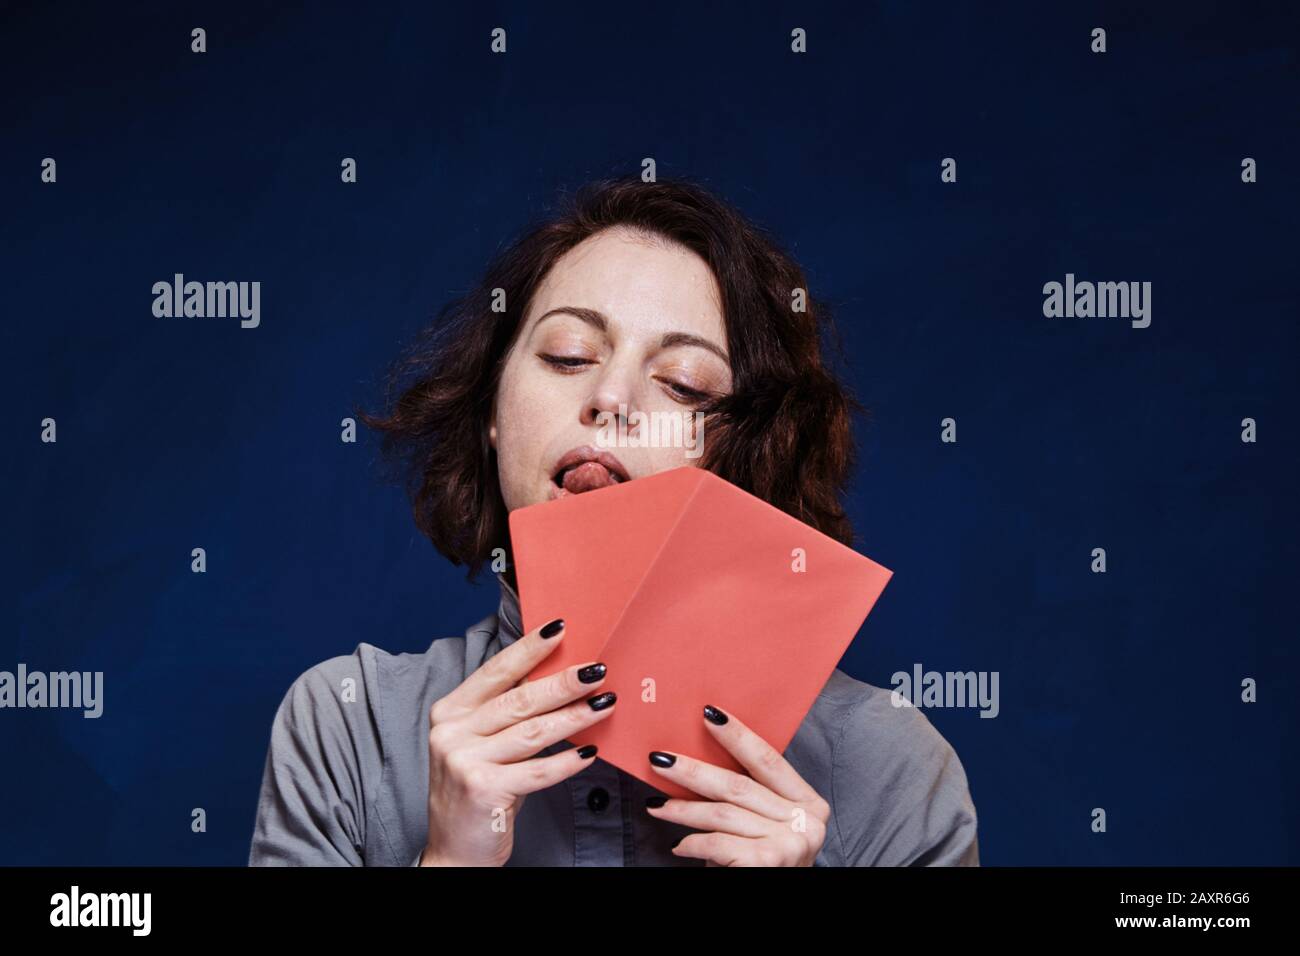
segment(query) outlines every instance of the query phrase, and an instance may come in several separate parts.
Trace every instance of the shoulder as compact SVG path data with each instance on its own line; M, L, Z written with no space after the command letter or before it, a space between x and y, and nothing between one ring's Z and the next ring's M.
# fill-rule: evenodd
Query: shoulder
M364 860L368 810L383 761L372 691L373 661L361 646L351 654L334 656L308 667L292 681L279 702L271 728L249 858L249 865L360 865Z
M371 749L357 746L364 741L376 741L379 721L379 702L375 648L361 643L351 654L330 657L305 669L289 684L279 704L272 727L272 750L290 751L303 758L316 755L331 757L364 755Z
M359 643L352 653L330 657L305 669L291 682L283 697L281 708L290 717L298 717L321 711L337 711L342 703L365 700L374 692L377 673L377 656L384 653L366 643Z
M277 709L271 735L272 751L295 755L302 760L329 760L358 767L360 777L369 787L387 757L395 752L393 741L421 740L427 732L428 711L433 702L459 685L466 676L469 659L479 657L494 631L490 617L469 628L465 634L436 638L425 651L393 653L368 642L359 642L351 653L333 656L304 669L288 686Z
M293 680L285 692L277 714L277 722L290 723L299 728L324 727L326 723L358 729L365 723L381 729L390 714L428 693L445 692L463 680L466 638L462 635L436 639L426 651L393 653L363 641L349 654L333 656L308 667Z
M837 839L847 865L978 865L977 818L964 767L954 748L918 707L896 706L892 691L860 681L836 668L817 702L834 715L836 725L830 744L830 784L834 826L826 839Z
M420 762L430 697L459 682L466 658L467 637L438 638L425 653L390 653L369 643L360 642L350 654L335 655L306 668L292 680L280 700L272 724L249 859L250 865L358 865L388 858L382 840L387 839L383 786L391 768L393 786L401 785Z

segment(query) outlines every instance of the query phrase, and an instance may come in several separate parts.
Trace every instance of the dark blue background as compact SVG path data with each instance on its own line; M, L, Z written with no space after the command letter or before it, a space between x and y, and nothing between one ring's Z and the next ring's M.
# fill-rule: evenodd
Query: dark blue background
M838 312L851 385L872 411L850 505L864 552L896 573L841 667L878 686L910 668L1000 671L1001 715L929 710L964 762L979 815L984 864L1297 864L1296 419L1297 24L1294 4L941 5L912 3L691 4L409 4L381 12L368 5L5 4L1 25L5 555L0 669L104 670L106 712L0 710L0 864L245 863L271 718L288 684L309 665L367 643L414 652L495 610L495 581L474 588L415 531L401 490L378 482L374 440L341 444L338 424L357 402L376 409L383 367L450 296L471 286L494 251L565 189L656 157L661 176L687 175L716 190L785 241ZM177 272L197 280L261 280L262 323L153 317L151 285ZM1079 279L1152 281L1152 326L1134 330L1125 319L1044 319L1043 282ZM359 183L339 183L341 157L359 159ZM508 55L488 52L492 27L508 28ZM808 55L789 53L791 27L808 29ZM939 183L942 157L958 158L958 184ZM208 29L208 53L189 52L191 27ZM1109 53L1089 52L1092 27L1108 29ZM958 419L958 444L939 443L943 417ZM1259 680L1259 703L1239 702L1244 676ZM58 159L58 184L38 180L43 157ZM38 440L43 417L58 419L58 444ZM1240 182L1242 157L1259 161L1259 183ZM1089 572L1092 548L1107 550L1109 573ZM1090 810L1107 809L1108 833L1090 833ZM189 572L194 546L207 548L208 573ZM1238 440L1245 416L1258 420L1258 444ZM208 833L190 832L191 808L207 809Z

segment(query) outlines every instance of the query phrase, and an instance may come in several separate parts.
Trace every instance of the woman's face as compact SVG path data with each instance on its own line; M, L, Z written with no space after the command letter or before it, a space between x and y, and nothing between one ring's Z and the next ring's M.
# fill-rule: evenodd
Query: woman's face
M710 268L698 255L673 243L653 243L625 229L615 227L588 238L558 259L537 289L506 361L491 415L490 440L497 453L500 486L508 510L699 462L705 436L694 432L693 411L705 397L730 392L731 375L718 287Z

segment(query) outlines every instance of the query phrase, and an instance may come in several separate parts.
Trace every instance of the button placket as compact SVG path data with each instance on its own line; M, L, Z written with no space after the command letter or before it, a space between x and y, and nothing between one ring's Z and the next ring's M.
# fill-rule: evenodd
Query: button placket
M574 866L623 866L623 825L616 768L596 757L591 766L567 779L571 795L574 815Z

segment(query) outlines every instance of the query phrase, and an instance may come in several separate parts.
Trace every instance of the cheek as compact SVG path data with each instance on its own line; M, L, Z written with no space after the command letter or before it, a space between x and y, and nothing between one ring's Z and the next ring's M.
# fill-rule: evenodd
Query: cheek
M648 444L642 452L646 466L650 472L655 473L683 466L696 466L700 464L708 436L707 428L697 426L693 415L687 413L680 434L665 427L660 436L661 444ZM679 407L672 414L683 414Z
M686 465L693 465L698 463L698 458L691 458L687 456L687 449L678 447L651 447L644 450L649 459L649 468L651 472L656 473Z
M548 423L558 419L557 408L562 399L559 388L546 388L547 383L541 380L539 376L516 372L503 378L497 404L498 412L498 433L503 436L509 435L517 443L528 444L530 436L536 442L544 439Z
M508 509L532 502L523 500L531 490L539 470L543 468L543 453L550 446L551 434L560 420L556 406L561 398L556 389L548 389L539 378L508 369L502 380L497 403L497 452L499 476Z

